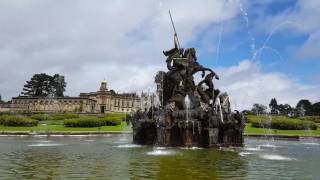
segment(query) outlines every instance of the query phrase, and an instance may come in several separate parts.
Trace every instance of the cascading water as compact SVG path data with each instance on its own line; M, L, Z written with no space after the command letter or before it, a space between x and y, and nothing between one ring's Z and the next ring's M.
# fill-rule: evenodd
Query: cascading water
M274 142L274 138L272 134L273 134L272 131L272 126L271 128L272 122L272 116L269 114L267 114L266 125L267 130L266 135L267 133L270 138L271 136L271 142Z
M222 110L220 99L219 97L218 100L217 100L220 113L221 122L224 123L223 115Z
M189 96L190 95L186 95L184 100L185 104L186 112L186 121L188 125L189 119L189 113L191 102Z
M156 122L157 132L157 136L155 145L158 147L164 146L165 144L165 129L166 131L165 124L165 116L164 112L160 112L158 120Z
M218 94L214 103L215 107L215 111L217 115L218 111L219 108L219 110L220 118L222 123L224 123L223 117L222 108L220 100L220 95L222 94Z

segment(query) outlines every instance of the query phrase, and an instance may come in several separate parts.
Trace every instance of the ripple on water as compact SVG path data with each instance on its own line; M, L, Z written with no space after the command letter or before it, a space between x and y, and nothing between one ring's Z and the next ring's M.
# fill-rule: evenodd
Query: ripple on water
M36 147L42 147L57 146L61 146L65 144L53 143L48 143L50 144L44 143L40 143L36 144L31 144L27 146Z
M167 148L165 147L155 147L155 149L159 150L163 150Z
M240 156L244 156L254 154L251 152L240 152L239 154Z
M261 151L262 149L261 150L260 146L256 147L245 147L244 150L249 151Z
M286 161L296 160L293 158L291 158L279 155L273 154L264 154L259 156L263 159L270 160Z
M272 144L263 144L265 145L260 145L260 147L273 148L280 147Z
M90 139L88 139L83 141L87 142L94 142L96 140Z
M197 150L202 149L204 148L196 147L182 147L179 149L192 150Z
M176 153L174 151L168 150L163 150L155 149L155 150L148 152L147 151L147 155L160 156L170 155L174 155Z
M138 148L143 147L141 145L133 144L121 144L123 145L119 145L115 147L122 148Z
M303 143L301 144L308 145L316 146L320 145L319 143L310 142L308 143Z
M49 143L53 141L47 140L41 140L40 141L36 141L36 142L45 143Z

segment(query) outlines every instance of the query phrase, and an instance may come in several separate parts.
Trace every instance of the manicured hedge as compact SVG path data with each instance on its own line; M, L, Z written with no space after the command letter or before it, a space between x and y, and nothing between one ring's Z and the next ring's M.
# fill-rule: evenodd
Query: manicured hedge
M70 119L64 120L64 123L63 123L65 127L94 127L107 126L111 126L120 125L122 120L118 118L114 117L100 116L102 117L92 116L82 116L82 117L75 119Z
M103 121L110 122L112 123L110 124L119 125L120 125L123 120L123 118L126 116L120 115L109 114L102 116L98 116L98 119Z
M320 123L320 116L308 116L300 118L301 120L305 120L310 121L317 123Z
M30 118L41 121L46 120L52 120L52 117L50 115L46 114L34 114L30 116Z
M34 114L30 116L33 119L40 120L38 121L47 120L57 120L72 119L80 117L76 114L68 113L64 113L66 114Z
M27 127L36 126L38 125L38 121L27 117L25 116L6 115L1 115L0 118L0 124L6 126L22 126Z
M271 121L267 119L264 118L259 120L257 119L251 119L252 126L258 128L265 128L267 127L272 129L289 130L306 130L310 129L311 130L315 130L317 129L317 125L313 122L309 121L303 121L299 119L289 118L281 118L277 117L279 118L272 118L272 120Z
M0 111L0 116L3 115L10 115L12 113L9 111Z

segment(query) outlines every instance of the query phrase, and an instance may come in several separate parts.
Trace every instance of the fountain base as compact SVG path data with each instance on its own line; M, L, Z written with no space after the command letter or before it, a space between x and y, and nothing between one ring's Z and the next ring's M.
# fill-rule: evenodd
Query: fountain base
M154 120L150 119L146 116L142 119L133 119L133 141L135 144L161 146L165 146L196 147L203 147L207 148L211 147L230 146L243 146L243 132L244 122L242 118L237 117L237 114L230 114L225 116L224 123L222 123L219 116L207 116L210 114L203 112L202 118L186 120L182 117L175 117L175 115L180 114L177 112L155 112ZM161 116L157 116L157 114L165 114Z

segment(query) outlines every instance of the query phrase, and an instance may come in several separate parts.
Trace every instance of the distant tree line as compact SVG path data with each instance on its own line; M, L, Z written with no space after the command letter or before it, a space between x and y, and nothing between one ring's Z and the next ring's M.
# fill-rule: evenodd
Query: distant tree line
M0 95L0 103L5 103L2 99L1 93Z
M30 97L64 97L64 93L66 86L66 84L64 76L57 74L55 74L52 76L45 73L40 73L42 74L34 74L30 80L31 81L26 81L26 84L25 84L22 92L21 93L22 95Z
M277 115L294 117L309 116L320 116L320 102L319 102L312 104L309 100L305 99L301 99L297 104L295 107L292 107L288 104L278 104L276 99L272 98L269 104L270 112L273 115ZM253 104L253 106L250 112L250 113L255 114L265 114L267 110L267 106L265 106L261 104Z

